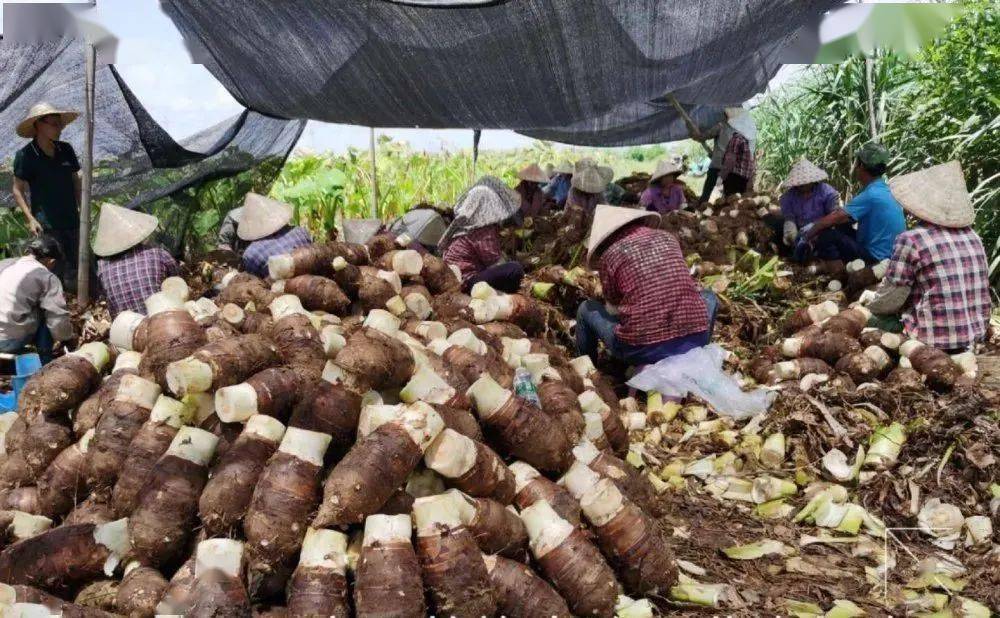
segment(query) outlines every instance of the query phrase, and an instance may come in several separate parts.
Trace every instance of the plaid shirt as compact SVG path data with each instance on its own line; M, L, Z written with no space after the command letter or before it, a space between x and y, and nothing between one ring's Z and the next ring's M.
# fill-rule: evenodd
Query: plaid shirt
M989 322L991 307L987 258L981 240L971 228L952 229L929 225L903 232L897 236L885 280L888 284L909 287L912 291L908 305L901 318L907 333L929 345L945 350L965 349L984 336Z
M454 239L447 247L442 258L449 264L453 264L461 270L463 283L484 269L496 264L502 257L498 225L492 225L474 230L467 234Z
M706 331L708 327L707 309L698 286L690 275L678 241L671 233L639 225L631 225L619 230L609 239L607 247L599 263L599 272L605 299L618 307L620 323L615 329L616 335L624 342L634 345L654 344Z
M723 180L731 173L748 179L748 191L752 190L756 167L755 159L749 141L740 133L735 132L726 149L723 159L723 165L720 176Z
M309 234L304 228L285 226L284 228L267 237L251 242L243 253L243 265L245 271L265 279L269 275L268 266L268 258L277 255L286 254L299 247L312 244L312 240Z
M97 267L99 280L107 298L112 318L122 311L128 310L145 314L145 298L159 291L163 280L178 273L178 265L171 255L161 247L140 246L111 257L99 259Z

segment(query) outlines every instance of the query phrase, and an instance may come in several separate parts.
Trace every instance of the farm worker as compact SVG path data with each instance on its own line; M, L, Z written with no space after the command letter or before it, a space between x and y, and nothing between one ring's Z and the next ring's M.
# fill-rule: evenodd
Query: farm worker
M734 107L725 109L725 118L720 122L707 131L698 133L692 136L700 140L714 137L715 141L712 154L705 173L705 183L699 202L704 203L709 201L718 181L723 165L726 152L732 137L736 130L730 122L731 119L740 118L738 122L744 131L743 135L749 142L749 148L752 153L755 149L757 131L751 116L742 107Z
M163 280L168 277L178 275L178 264L167 251L148 241L160 224L155 216L105 203L101 208L95 237L92 246L94 254L98 256L97 267L98 278L107 300L112 319L122 311L128 310L145 314L145 299L160 290Z
M792 166L788 176L782 184L785 191L780 199L781 216L766 217L765 221L782 241L780 245L782 255L794 255L795 261L803 261L810 257L809 245L804 242L799 243L800 235L809 231L811 224L840 208L840 198L838 192L830 185L825 182L828 178L828 174L804 157ZM818 242L813 252L819 259L835 259L839 257L829 245Z
M518 171L517 176L520 181L515 188L521 198L520 207L520 214L525 217L534 217L545 213L548 197L543 190L543 186L548 182L548 178L540 167L536 164L531 164Z
M81 191L80 165L71 144L59 140L62 130L80 115L43 102L33 106L16 129L18 136L32 140L16 152L13 163L13 194L15 203L24 216L31 234L37 236L45 232L54 238L59 244L65 259L59 261L56 272L63 282L66 289L75 290L79 236L79 206Z
M889 152L879 144L870 141L857 152L853 174L863 187L860 193L841 209L837 209L817 221L807 233L807 240L815 246L821 244L832 258L846 261L861 259L870 264L890 258L896 236L906 229L905 219L902 208L891 192L884 178L889 160ZM852 237L844 224L857 222L857 231Z
M312 239L308 231L301 227L289 225L293 214L293 208L288 204L250 192L245 195L244 208L237 229L238 238L249 243L243 253L243 266L245 271L263 278L268 276L268 260L271 256L289 253L296 248L311 244Z
M748 111L740 107L726 109L727 123L731 131L731 136L723 154L719 176L723 182L723 195L728 196L738 193L752 192L756 170L755 151L756 127Z
M247 243L238 237L237 230L243 210L242 206L229 210L221 223L217 238L217 249L231 251L238 254L242 252L246 247Z
M573 164L565 160L556 165L554 169L554 176L552 176L548 184L544 187L543 191L554 200L558 207L564 207L571 187L571 181L574 170Z
M660 214L637 209L599 205L596 210L588 243L588 265L598 270L605 299L612 307L593 299L582 302L577 312L576 341L578 354L587 354L596 361L600 341L610 355L631 365L651 364L667 357L680 354L709 343L718 301L712 292L701 290L690 274L677 238L671 233L647 225L659 223Z
M613 170L609 167L599 166L590 159L583 159L577 163L571 182L571 188L566 201L566 207L577 206L588 212L593 212L597 205L604 200L604 194L613 179Z
M656 169L650 178L649 185L641 194L639 203L644 209L664 214L684 208L686 204L686 199L683 188L684 186L678 178L684 169L680 165L672 161L663 160L658 163Z
M897 236L885 276L878 288L863 295L862 302L875 314L880 326L891 327L884 316L894 316L902 312L901 323L906 335L953 354L964 351L985 337L991 313L988 261L981 239L972 229L975 215L960 163L953 161L892 179L890 186L893 194L905 210L918 220L918 226Z
M71 323L61 283L52 271L62 258L60 246L53 237L44 234L31 240L27 247L27 256L0 260L0 353L18 353L29 344L33 344L42 362L46 363L51 360L55 341L63 341L69 348L76 337Z
M462 276L463 290L468 291L477 282L484 281L497 290L512 293L518 290L524 275L523 266L517 262L505 262L500 248L499 228L501 223L515 215L520 205L520 196L500 179L490 176L484 176L460 197L454 209L455 218L442 237L443 259L449 264L458 267Z

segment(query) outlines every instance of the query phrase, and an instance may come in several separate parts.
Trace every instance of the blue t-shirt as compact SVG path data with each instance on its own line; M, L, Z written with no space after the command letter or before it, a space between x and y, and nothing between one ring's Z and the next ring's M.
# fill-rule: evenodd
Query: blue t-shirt
M852 200L844 208L850 217L858 223L857 240L875 260L880 261L887 259L891 256L896 236L907 229L902 208L893 196L886 182L882 178L878 178L867 186Z

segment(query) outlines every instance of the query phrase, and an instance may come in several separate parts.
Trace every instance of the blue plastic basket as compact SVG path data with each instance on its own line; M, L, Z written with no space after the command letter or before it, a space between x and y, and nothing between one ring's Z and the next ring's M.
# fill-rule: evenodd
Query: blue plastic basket
M15 362L15 375L12 380L13 390L5 393L0 393L0 413L11 412L16 412L19 395L21 390L28 379L42 367L38 354L34 353L16 355Z

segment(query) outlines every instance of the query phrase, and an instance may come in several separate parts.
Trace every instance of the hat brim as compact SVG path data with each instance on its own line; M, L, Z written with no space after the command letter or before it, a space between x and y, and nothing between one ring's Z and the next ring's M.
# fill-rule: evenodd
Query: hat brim
M132 248L147 240L157 229L159 222L155 219L141 223L135 230L126 235L120 234L99 234L95 237L92 247L93 253L99 257L108 257L116 255Z
M294 213L290 207L276 209L275 217L268 217L257 220L252 220L248 218L245 210L237 229L237 236L242 240L249 242L255 241L271 235L280 230L290 222Z
M649 180L649 185L665 177L674 175L679 176L683 173L683 170L678 169L676 170L669 170L656 174L655 173L651 176Z
M591 246L588 250L585 262L588 267L592 269L596 267L594 260L601 252L609 239L619 230L625 226L633 223L645 221L649 223L659 224L662 218L660 214L655 212L646 212L637 210L637 214L634 217L624 220L604 231L599 238L591 239Z
M966 186L964 175L958 161L953 161L891 179L889 185L892 194L906 212L919 219L931 224L949 228L962 228L972 226L975 220L975 210Z
M17 135L24 138L32 138L36 136L37 132L35 126L35 122L40 118L50 115L60 115L63 129L79 117L79 113L75 112L55 110L55 111L32 115L26 118L17 125L16 130Z

